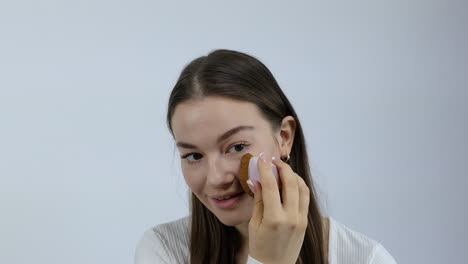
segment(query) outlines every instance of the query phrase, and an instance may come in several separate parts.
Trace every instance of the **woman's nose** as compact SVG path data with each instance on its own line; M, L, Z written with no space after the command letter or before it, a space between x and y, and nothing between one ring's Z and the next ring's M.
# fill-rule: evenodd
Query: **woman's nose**
M235 170L233 170L232 162L229 162L222 157L216 157L209 160L208 164L207 175L207 183L215 187L229 187L235 179Z

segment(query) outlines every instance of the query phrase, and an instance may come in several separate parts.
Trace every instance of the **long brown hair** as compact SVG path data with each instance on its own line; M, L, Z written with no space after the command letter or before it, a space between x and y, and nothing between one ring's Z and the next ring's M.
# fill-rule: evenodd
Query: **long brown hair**
M299 119L289 101L282 91L272 74L264 64L254 57L240 52L229 50L215 50L207 55L195 59L184 68L169 98L167 118L167 124L172 134L171 119L177 105L187 100L212 96L220 96L253 103L258 107L262 114L270 123L273 130L279 129L282 119L289 115L295 118L297 124L289 164L296 173L302 177L310 190L310 202L308 216L308 223L304 240L297 263L309 263L322 264L327 262L324 255L324 248L321 216L316 194L311 177L305 140ZM192 192L191 199L191 224L190 257L191 263L197 264L204 263L213 263L234 264L236 260L236 253L240 250L242 241L240 234L235 228L222 224L211 211L206 208Z

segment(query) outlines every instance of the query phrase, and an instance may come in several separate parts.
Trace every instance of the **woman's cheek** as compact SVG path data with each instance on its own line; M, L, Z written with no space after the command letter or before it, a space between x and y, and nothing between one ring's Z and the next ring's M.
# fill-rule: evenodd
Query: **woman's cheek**
M183 164L182 168L182 172L185 180L188 186L191 190L191 191L195 193L199 192L202 188L204 183L204 179L203 178L200 170L193 168L189 168L190 166L189 165L185 166Z

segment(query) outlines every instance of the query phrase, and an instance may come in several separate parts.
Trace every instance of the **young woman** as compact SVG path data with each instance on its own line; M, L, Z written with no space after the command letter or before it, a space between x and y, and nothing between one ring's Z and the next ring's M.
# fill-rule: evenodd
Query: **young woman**
M330 218L322 217L310 174L305 140L300 121L293 108L267 67L254 57L239 52L227 50L216 50L205 56L193 60L182 72L169 98L167 118L167 123L180 153L182 170L185 180L191 191L191 213L188 217L154 227L146 232L137 247L135 259L136 264L165 263L282 263L337 263L396 263L382 245L352 230ZM244 192L239 179L240 159L246 152L259 157L257 164L261 181L248 183L253 185L254 198ZM278 168L281 189L271 171L271 163Z

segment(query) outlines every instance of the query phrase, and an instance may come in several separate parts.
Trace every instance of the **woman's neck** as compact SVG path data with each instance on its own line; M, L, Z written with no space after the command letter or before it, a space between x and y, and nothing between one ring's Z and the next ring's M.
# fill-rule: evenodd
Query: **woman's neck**
M244 243L248 243L248 223L245 223L235 226L236 228L239 232L241 235L243 244Z

